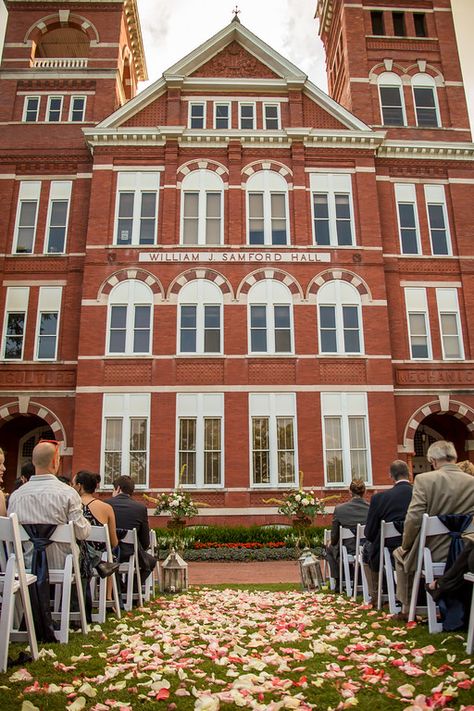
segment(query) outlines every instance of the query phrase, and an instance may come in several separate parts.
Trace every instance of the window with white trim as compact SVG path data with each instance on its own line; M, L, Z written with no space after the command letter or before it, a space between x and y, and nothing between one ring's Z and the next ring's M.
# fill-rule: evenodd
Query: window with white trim
M277 130L281 128L280 117L280 104L263 103L263 117L264 129L269 130Z
M119 172L117 179L116 223L115 236L115 245L151 245L156 243L158 207L158 195L160 179L160 172Z
M319 290L317 295L319 326L319 353L324 354L359 354L363 352L362 320L361 313L361 302L360 295L356 288L344 280L333 280L324 284Z
M435 81L433 77L427 74L420 73L413 76L411 81L412 85L417 126L422 127L441 127L440 115Z
M404 101L403 87L401 79L398 75L390 72L385 72L378 76L378 84L381 110L382 124L388 126L402 126L406 125L406 115Z
M312 205L314 240L316 246L349 246L354 244L354 224L352 198L352 182L350 174L336 173L311 173L310 178L310 185L312 197Z
M239 103L239 128L243 130L255 130L255 103Z
M71 96L70 102L69 115L69 122L84 122L85 118L86 102L86 96Z
M26 96L24 100L23 117L23 122L37 122L39 118L39 113L41 98L38 96Z
M224 395L220 393L178 393L176 406L177 412L177 422L176 483L185 487L208 488L222 487L224 481L223 435L224 431Z
M130 476L138 488L148 488L149 454L150 393L106 393L103 397L103 413L101 459L101 470L104 474L103 484L104 488L110 488L117 477L124 474Z
M443 185L424 185L426 207L430 234L431 250L433 255L451 255L451 243L445 193L445 189Z
M41 181L22 181L20 184L14 237L13 252L18 254L22 253L33 254L36 231L38 211L41 189Z
M395 185L395 195L397 206L397 212L401 252L403 254L421 254L419 221L418 217L416 197L416 188L414 184L407 184L401 183Z
M48 96L48 101L46 117L46 122L60 122L62 116L63 96Z
M142 281L131 279L119 283L112 290L109 297L107 339L106 355L146 355L151 353L152 335L152 323L153 295L150 287Z
M410 358L415 360L422 359L426 360L432 358L429 317L426 288L409 287L405 289L405 298L407 314L408 333L410 348Z
M249 398L250 436L250 456L251 486L258 487L292 487L297 485L298 462L296 420L296 393L250 393Z
M204 129L206 126L206 106L205 102L189 102L189 114L188 125L190 129Z
M448 360L460 360L464 358L463 343L459 309L457 288L436 288L436 295L443 359Z
M29 287L8 287L7 289L3 332L2 359L15 361L23 359L24 345L28 309L29 293Z
M39 292L36 333L35 354L35 360L48 360L53 361L57 359L58 339L61 306L62 292L62 287L40 287Z
M44 249L45 253L65 253L65 248L69 214L69 210L72 187L72 181L51 181L47 220L47 228Z
M182 181L181 220L181 243L185 245L218 245L223 243L223 206L224 184L221 177L217 172L204 169L189 172Z
M223 299L221 289L212 282L202 279L197 279L187 283L180 291L178 296L179 312L178 343L177 352L183 354L222 354L222 319Z
M231 106L230 102L214 102L214 129L231 129Z
M323 432L325 480L325 485L329 487L347 486L353 479L361 479L369 484L371 480L371 467L367 396L366 392L322 392L321 397L321 405Z
M253 355L264 354L290 354L294 352L293 331L292 295L287 286L281 282L271 279L265 279L259 281L252 286L248 294L248 331L249 353Z
M248 225L248 244L274 246L289 244L288 199L288 186L284 177L275 171L263 170L255 173L248 178L246 185Z

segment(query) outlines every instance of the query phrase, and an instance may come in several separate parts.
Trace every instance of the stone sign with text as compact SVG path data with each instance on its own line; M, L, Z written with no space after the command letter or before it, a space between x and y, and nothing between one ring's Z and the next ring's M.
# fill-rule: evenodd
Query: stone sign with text
M139 262L176 263L206 263L219 262L232 264L241 263L303 263L330 262L330 253L299 251L292 252L254 251L226 251L218 252L184 251L155 251L153 252L140 252L139 257Z

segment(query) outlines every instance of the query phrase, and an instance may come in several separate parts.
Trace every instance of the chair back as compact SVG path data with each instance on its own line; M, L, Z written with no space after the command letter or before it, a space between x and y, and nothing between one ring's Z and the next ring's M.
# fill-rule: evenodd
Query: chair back
M91 530L86 542L94 542L101 543L105 544L105 549L107 554L107 558L110 562L112 559L112 550L108 525L107 522L101 526L91 526Z
M18 518L16 513L12 513L7 517L0 517L0 572L5 573L8 559L13 553L16 560L16 568L18 576L22 582L26 585L26 574L23 551L20 529Z
M352 539L356 537L356 534L349 528L343 527L341 526L339 531L341 543L345 540Z
M393 522L387 522L383 520L381 522L381 545L382 549L385 541L392 538L400 537L401 533L397 529Z

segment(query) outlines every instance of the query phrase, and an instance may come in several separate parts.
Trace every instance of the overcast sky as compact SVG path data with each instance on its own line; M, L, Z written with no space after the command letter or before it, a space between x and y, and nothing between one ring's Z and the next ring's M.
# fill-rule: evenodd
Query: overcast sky
M221 29L231 20L235 1L226 0L138 0L149 77L152 81L158 79L166 69ZM317 34L317 24L314 17L317 0L239 0L240 21L249 29L304 71L314 83L326 90L326 82L324 53ZM474 125L474 52L472 42L472 30L474 26L474 0L452 0L463 66L464 78L469 96L471 112L471 124ZM0 0L0 25L5 24L5 11L2 0Z

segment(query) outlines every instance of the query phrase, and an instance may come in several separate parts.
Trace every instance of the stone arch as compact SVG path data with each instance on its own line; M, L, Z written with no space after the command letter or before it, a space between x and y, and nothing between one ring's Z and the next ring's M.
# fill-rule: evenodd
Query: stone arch
M233 298L233 290L228 279L218 272L212 269L204 268L196 268L185 271L176 276L170 285L167 291L167 300L176 300L179 292L184 285L189 282L198 279L205 279L214 283L219 287L223 294L224 298Z
M221 163L215 160L203 159L193 159L179 166L177 172L177 183L180 184L186 175L193 171L200 170L207 170L215 172L219 175L226 185L228 182L228 169Z
M306 297L309 301L313 297L315 297L320 287L325 283L329 281L338 280L346 281L356 288L361 296L362 303L366 303L372 301L372 295L365 281L358 275L348 270L342 269L330 269L315 276L310 282L307 289Z
M35 415L45 421L49 426L53 432L57 441L62 443L62 451L67 448L66 430L59 418L54 413L54 412L44 405L33 401L28 398L25 400L23 396L16 400L0 407L0 422L7 421L17 416L31 415Z
M242 182L246 182L250 176L259 171L264 170L270 170L278 173L284 177L289 185L292 181L293 174L290 168L279 161L273 159L271 160L261 160L261 159L245 165L241 170Z
M303 298L303 291L298 281L290 274L280 269L268 268L262 268L248 274L242 281L237 289L236 298L239 300L247 295L251 287L257 282L266 279L274 279L283 282L289 289L293 297L293 302L298 296L301 301Z
M414 449L414 439L416 431L421 422L431 414L440 413L444 413L454 416L465 424L468 431L474 436L474 409L458 401L449 399L448 410L444 407L439 399L437 399L425 404L416 410L408 420L404 430L403 441L404 450L411 453Z
M102 296L108 296L112 290L114 286L123 281L130 279L136 279L145 282L150 288L155 296L159 295L164 299L164 289L159 279L153 274L143 269L123 269L109 276L101 285L98 291L97 298L98 302Z
M444 84L444 76L440 70L435 66L425 62L421 60L411 65L406 68L406 73L410 78L414 75L419 73L426 74L430 76L435 80L437 84L440 83Z
M88 36L90 43L98 44L100 41L99 33L95 25L85 17L68 11L61 10L56 13L41 18L28 28L24 38L24 43L33 42L38 43L38 41L46 32L66 26L70 26L83 32Z
M369 83L377 83L378 76L386 72L390 72L399 76L403 81L403 77L407 75L407 69L403 66L396 62L392 62L391 60L388 62L381 62L376 64L370 69L369 74Z

